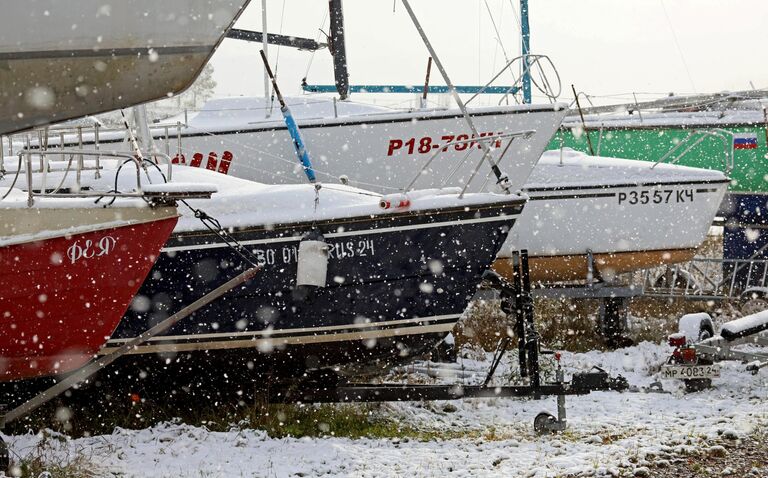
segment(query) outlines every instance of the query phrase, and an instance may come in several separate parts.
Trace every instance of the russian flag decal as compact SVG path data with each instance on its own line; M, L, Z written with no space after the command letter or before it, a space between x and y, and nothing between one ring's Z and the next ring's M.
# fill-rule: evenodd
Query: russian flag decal
M735 133L734 136L733 143L734 149L757 149L757 134L753 133Z

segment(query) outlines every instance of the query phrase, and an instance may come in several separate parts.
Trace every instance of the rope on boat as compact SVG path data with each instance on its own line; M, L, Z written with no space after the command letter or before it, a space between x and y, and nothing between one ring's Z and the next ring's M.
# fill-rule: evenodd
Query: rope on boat
M245 247L224 228L221 225L219 221L202 210L191 206L185 199L180 201L189 208L194 214L195 218L199 219L203 225L216 235L229 247L233 250L245 261L253 267L260 267L258 257Z

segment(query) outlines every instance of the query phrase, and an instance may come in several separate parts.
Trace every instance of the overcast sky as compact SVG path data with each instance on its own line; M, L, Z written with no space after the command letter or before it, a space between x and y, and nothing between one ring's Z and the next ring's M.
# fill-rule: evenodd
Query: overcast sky
M673 92L681 94L750 89L750 80L756 88L768 88L768 63L764 52L768 44L768 0L530 0L531 52L550 55L562 77L564 101L571 100L570 85L595 96L624 95L601 102L631 101L631 92L639 92L638 100ZM501 35L496 34L484 0L410 0L418 16L455 84L483 84L505 64L501 44L509 56L519 55L518 0L486 0ZM428 54L399 0L345 0L344 5L351 84L422 84ZM263 95L263 75L258 53L260 46L227 39L213 58L218 96ZM269 32L316 38L320 27L327 31L327 0L268 0ZM308 83L333 83L331 56L326 49L313 54L274 46L269 51L273 66L276 61L281 88L286 95L300 94L300 82L310 64ZM261 0L253 0L236 27L261 31ZM432 84L444 84L434 75Z

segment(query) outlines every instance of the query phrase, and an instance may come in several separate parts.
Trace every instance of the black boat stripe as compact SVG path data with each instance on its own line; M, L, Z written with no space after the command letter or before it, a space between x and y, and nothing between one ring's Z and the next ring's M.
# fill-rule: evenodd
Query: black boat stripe
M531 196L530 199L532 201L542 201L560 199L586 199L590 198L611 197L616 197L617 193L596 193L592 194L567 194L559 195L537 196Z
M465 219L461 218L438 222L439 218L435 218L430 216L447 215L445 210L441 211L420 211L416 214L412 212L404 216L389 215L374 217L369 216L338 220L299 223L257 228L247 230L233 231L240 243L246 245L296 241L300 239L300 234L295 233L315 228L320 229L334 228L339 232L327 232L323 234L327 237L342 237L412 230L487 222L509 222L513 224L522 211L522 204L512 203L502 203L490 209L497 209L496 215L474 218L475 213L480 209L472 208L466 215L471 217ZM219 242L213 243L206 241L213 236L209 231L196 231L174 234L163 252L193 249L203 249L227 246ZM419 224L408 224L380 227L371 227L371 223L379 221L398 223L397 219L410 220L421 216L428 216L436 221ZM269 234L271 236L258 239L248 239L244 236L255 233ZM366 224L368 226L350 230L350 224L355 225L355 223ZM453 213L459 212L465 216L463 208ZM196 243L189 245L188 241ZM279 229L286 229L282 233Z
M575 190L604 189L629 188L645 187L666 186L694 185L715 184L721 184L730 183L730 179L719 179L717 180L702 180L672 181L668 182L662 181L613 184L595 185L587 185L575 187L571 186L538 187L530 188L523 188L523 192L527 193L536 192L565 191Z
M483 218L472 220L466 220L421 224L410 226L400 226L333 233L327 233L323 236L327 238L360 236L387 233L442 227L453 225L458 225L473 224L487 222L499 222L503 221L510 222L510 230L516 221L516 216L499 216ZM208 242L200 244L196 244L168 247L164 247L160 252L168 252L192 250L212 249L230 247L225 243L217 241L213 243ZM250 240L238 240L241 245L246 246L286 242L298 242L302 237L296 235L290 236L286 236L280 237ZM214 235L208 234L208 238Z
M385 227L366 230L354 231L348 231L324 234L329 238L337 237L344 237L358 235L366 235L393 232L397 232L405 230L414 230L438 227L442 227L450 225L471 224L490 222L507 221L514 220L516 215L507 215L503 216L493 216L475 219L436 222L421 224L417 224L409 226L401 226Z
M172 55L205 53L209 53L213 47L213 43L210 45L199 45L183 46L161 47L118 48L67 50L48 50L20 52L6 52L0 53L0 61L8 61L38 59L88 58L115 57L149 55L150 50L154 51L161 55Z

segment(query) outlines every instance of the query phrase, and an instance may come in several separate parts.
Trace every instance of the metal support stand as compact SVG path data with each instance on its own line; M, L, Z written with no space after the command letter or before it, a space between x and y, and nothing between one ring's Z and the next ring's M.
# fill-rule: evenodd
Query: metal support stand
M624 346L629 339L626 336L628 327L627 318L627 306L628 299L625 297L603 297L600 304L598 328L601 336L604 337L609 346L615 347Z
M567 427L567 419L564 395L557 395L557 418L546 412L542 412L537 415L534 420L534 430L538 435L550 434L564 431ZM564 375L558 358L558 366L556 374L557 381L561 383L564 381Z
M520 253L514 252L512 256L513 270L513 282L511 286L504 281L495 273L489 271L482 277L500 291L502 311L506 314L508 319L514 321L514 328L518 343L519 366L521 378L530 378L530 385L533 389L540 387L539 358L539 335L535 329L533 299L531 293L530 277L528 271L528 255L526 250ZM488 373L484 382L484 386L488 386L503 356L506 352L511 342L511 337L506 336L499 341Z
M540 375L539 354L553 354L548 351L540 351L539 336L535 329L534 310L530 279L528 272L528 251L513 254L514 271L512 284L507 283L496 273L487 271L482 278L500 291L502 307L509 320L514 322L518 345L521 376L528 379L528 384L516 386L507 385L497 386L490 383L504 355L512 343L512 338L507 336L500 340L484 383L477 385L452 384L444 385L426 385L366 383L343 383L333 387L313 387L296 390L271 390L270 401L276 403L322 403L448 400L474 398L495 398L526 397L538 399L547 396L557 395L558 418L547 413L539 414L534 422L534 429L541 434L564 430L566 426L565 396L586 394L599 390L624 390L629 387L623 377L610 378L605 371L598 369L589 372L573 374L570 382L565 382L563 371L559 366L559 354L554 354L558 363L556 382L543 384Z

